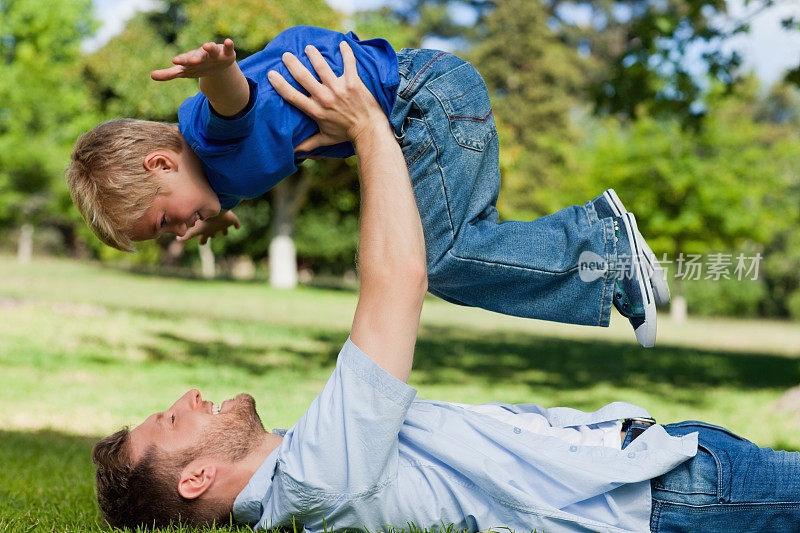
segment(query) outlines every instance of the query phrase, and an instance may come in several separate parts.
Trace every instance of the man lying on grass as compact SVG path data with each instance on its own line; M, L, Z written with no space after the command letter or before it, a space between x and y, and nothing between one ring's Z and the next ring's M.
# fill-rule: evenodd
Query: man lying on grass
M645 409L619 401L590 414L567 408L500 404L470 405L418 399L408 381L427 280L423 231L402 152L378 104L357 77L353 56L345 53L345 74L339 78L320 71L324 84L312 85L309 98L287 87L284 97L318 118L322 131L350 138L359 157L363 199L360 244L361 289L350 336L345 342L331 377L304 415L286 432L266 433L250 396L240 395L219 405L203 400L198 390L189 391L167 410L152 415L132 431L124 429L102 440L93 448L99 505L108 523L118 526L227 523L230 519L259 528L301 523L307 531L403 528L409 523L434 530L449 524L470 531L507 527L517 531L701 531L787 531L800 529L800 454L765 450L718 427L698 422L656 425Z

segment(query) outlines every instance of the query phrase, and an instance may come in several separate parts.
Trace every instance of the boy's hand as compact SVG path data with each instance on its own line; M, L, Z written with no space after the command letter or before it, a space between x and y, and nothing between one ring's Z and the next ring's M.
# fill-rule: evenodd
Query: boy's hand
M307 139L295 148L295 152L307 152L321 146L327 146L347 141L355 141L360 136L369 134L370 127L381 121L388 125L388 120L376 100L358 76L355 57L349 45L343 41L340 45L344 66L343 76L337 77L319 51L310 45L304 49L322 84L311 73L295 56L288 52L283 55L284 63L296 81L309 92L310 96L306 96L292 86L276 71L269 71L268 79L280 96L315 120L320 128L320 132Z
M166 81L178 78L199 78L220 74L233 64L236 58L233 41L226 38L223 44L208 42L196 49L180 54L172 59L174 66L168 68L152 71L151 78L157 81Z
M177 236L177 240L183 242L187 241L196 236L199 236L199 244L203 245L211 238L221 231L223 235L227 235L229 226L239 229L241 225L235 214L231 211L226 211L216 216L205 220L198 221L193 227L189 228L183 236Z

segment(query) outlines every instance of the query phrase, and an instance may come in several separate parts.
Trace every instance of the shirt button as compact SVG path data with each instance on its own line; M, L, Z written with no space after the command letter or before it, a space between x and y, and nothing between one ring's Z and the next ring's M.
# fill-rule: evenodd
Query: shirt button
M576 447L578 446L572 445L570 447L570 452L577 452L578 448Z
M521 433L521 429L518 427L514 427L513 430L515 434L519 434Z
M630 452L627 454L628 458L633 458L635 457L635 453L634 452Z

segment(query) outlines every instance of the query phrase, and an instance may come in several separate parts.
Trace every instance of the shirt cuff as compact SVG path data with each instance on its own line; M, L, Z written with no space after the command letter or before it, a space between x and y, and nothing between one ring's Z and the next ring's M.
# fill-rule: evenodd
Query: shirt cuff
M203 102L201 109L201 119L204 131L209 139L226 141L241 138L250 134L253 129L257 99L257 83L247 77L250 94L248 101L245 107L235 115L231 117L225 117L217 113L211 106L207 98Z
M349 336L342 350L341 359L342 363L346 365L358 376L378 392L400 406L407 408L416 396L417 390L406 383L398 379L385 370L353 343Z

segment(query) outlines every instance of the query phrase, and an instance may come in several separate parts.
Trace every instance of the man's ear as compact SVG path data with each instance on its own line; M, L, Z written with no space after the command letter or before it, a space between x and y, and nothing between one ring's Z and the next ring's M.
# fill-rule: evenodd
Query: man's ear
M144 168L149 171L154 171L158 170L165 171L175 171L178 167L178 160L177 155L168 150L160 150L162 151L151 152L144 157L143 164Z
M217 473L217 467L209 462L194 461L186 466L182 472L179 482L178 490L181 496L187 499L195 499L199 497L209 489L215 481Z

